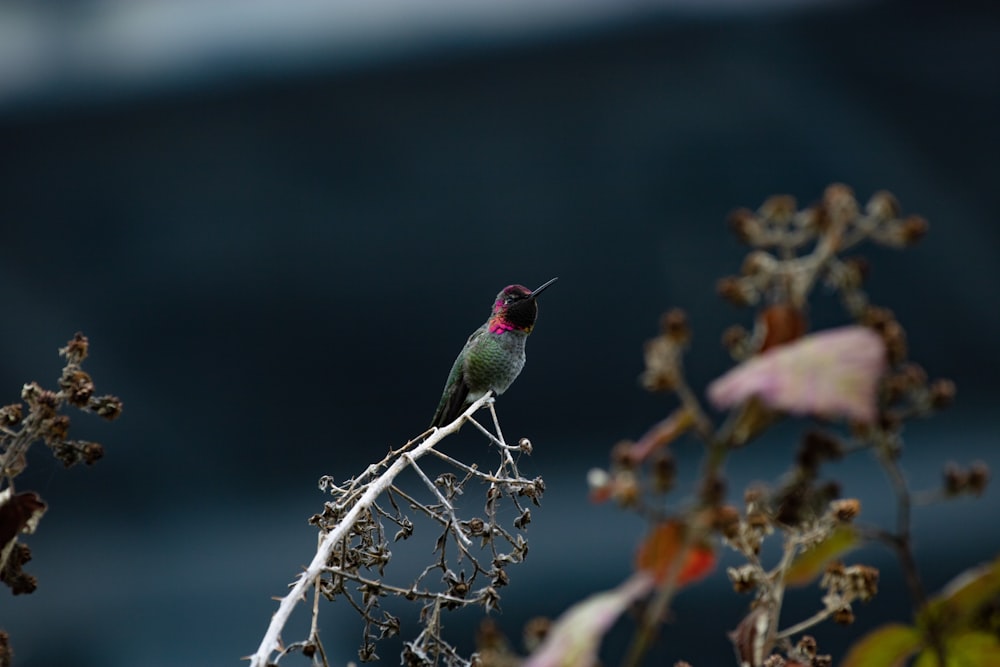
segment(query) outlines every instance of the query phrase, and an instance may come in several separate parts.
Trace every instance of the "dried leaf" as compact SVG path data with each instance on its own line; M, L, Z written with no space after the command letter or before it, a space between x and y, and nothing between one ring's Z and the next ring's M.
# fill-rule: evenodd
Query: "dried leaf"
M795 414L811 414L826 418L843 417L863 422L873 422L877 413L876 397L877 383L885 367L885 345L881 337L867 327L847 326L806 336L796 341L772 349L742 363L711 384L708 389L708 395L713 404L720 409L728 408L756 397L769 407Z
M523 663L522 667L589 667L597 664L597 653L602 637L624 611L636 600L649 592L652 587L652 579L640 573L627 580L615 589L592 595L563 613L550 630L543 644Z
M14 495L9 487L0 493L0 568L1 570L16 540L17 535L21 533L29 534L34 532L40 519L48 507L35 492L25 492Z
M653 577L656 584L663 584L670 576L674 576L674 583L679 587L702 579L713 569L717 557L711 546L706 543L696 543L688 546L681 565L677 565L678 555L684 547L686 526L680 520L671 519L658 524L640 546L636 560L636 569L648 573Z
M822 573L827 564L860 545L861 541L855 529L847 524L836 527L827 538L809 550L799 555L793 562L787 571L785 579L787 586L801 586L809 583Z
M911 655L917 652L924 645L921 635L914 627L898 624L887 624L877 628L853 644L840 667L867 667L875 664L881 667L902 667Z
M672 414L649 429L638 442L632 445L628 451L629 459L634 463L638 464L646 460L651 454L675 440L686 432L695 422L693 414L686 408L682 407L675 410Z

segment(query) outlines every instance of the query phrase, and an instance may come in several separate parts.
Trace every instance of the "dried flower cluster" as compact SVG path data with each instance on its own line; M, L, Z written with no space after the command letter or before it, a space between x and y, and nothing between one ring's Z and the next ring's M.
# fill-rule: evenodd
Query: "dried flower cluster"
M22 569L31 558L31 549L17 540L19 535L34 533L48 506L34 491L15 492L15 480L26 468L28 451L33 444L44 443L67 468L79 462L93 464L103 456L103 447L95 442L69 439L70 417L62 412L66 406L73 406L85 412L90 412L110 421L116 419L122 412L122 400L110 395L95 396L95 385L90 375L80 368L89 351L88 339L79 332L59 352L66 362L58 382L59 390L47 390L35 382L26 383L21 390L21 401L0 407L0 580L9 587L14 595L32 593L38 585L37 579ZM0 632L0 665L9 664L10 650L6 633Z
M736 305L754 307L753 327L734 325L724 332L722 342L739 365L709 386L707 395L715 407L729 411L721 426L714 425L684 375L683 355L693 336L684 313L675 309L663 316L660 335L646 343L642 385L649 391L674 393L680 405L637 442L625 441L613 447L610 468L591 470L588 481L595 501L612 500L649 518L652 524L678 526L669 548L647 536L639 554L654 551L661 560L656 588L625 663L636 666L647 648L676 588L692 582L690 565L694 556L711 554L711 535L742 555L746 563L726 571L736 591L754 593L750 612L731 635L740 667L832 664L831 656L818 654L812 637L793 638L826 618L845 624L854 621L853 602L869 600L877 591L878 570L862 564L844 565L837 559L866 538L884 542L897 552L916 608L927 603L909 542L911 494L901 472L904 421L927 415L952 403L956 388L950 380L929 380L925 370L909 359L906 331L889 309L872 305L862 286L869 269L865 258L843 254L863 241L903 249L925 236L929 225L920 217L902 217L898 201L888 192L877 192L863 208L846 185L832 185L817 205L801 210L790 196L771 197L756 212L742 209L731 215L730 226L751 249L739 275L719 280L719 295ZM768 427L789 416L808 416L821 422L806 432L791 470L772 488L747 489L742 510L727 504L723 466L730 452L767 432ZM841 497L840 485L821 476L823 464L860 451L872 451L896 493L898 512L894 530L854 524L861 510L858 500ZM668 499L677 468L667 446L690 432L706 446L701 482L693 505L676 507ZM838 294L852 325L810 334L808 308L810 295L819 284ZM786 589L820 578L820 609L810 617L783 627L779 624ZM978 461L965 470L951 463L943 473L943 488L932 498L981 493L990 478L986 465ZM780 535L783 553L777 563L765 564L760 559L762 543ZM941 657L944 649L930 622L926 644ZM650 571L641 556L636 567Z
M309 571L298 580L314 588L313 623L307 639L282 647L263 646L252 659L253 664L271 664L271 653L277 648L276 662L288 652L300 650L319 665L329 664L318 633L319 597L332 601L340 599L357 611L364 623L359 657L363 661L377 660L377 640L399 634L403 623L382 607L382 599L389 596L420 603L420 633L404 643L402 663L410 666L483 664L480 655L464 658L442 635L442 612L473 605L488 611L498 608L501 588L509 583L508 566L523 561L529 548L523 533L531 520L530 505L538 505L546 486L541 478L525 479L518 470L517 457L531 453L532 445L526 438L511 446L504 441L491 398L483 398L450 425L423 435L391 452L360 475L338 484L329 475L320 479L320 489L334 496L309 522L319 528L320 549ZM454 431L467 419L500 451L500 464L490 473L434 449L435 442ZM391 544L408 541L422 525L438 531L431 561L415 578L391 583L384 576L392 558ZM416 460L430 453L453 470L430 477ZM460 501L473 496L477 485L486 491L481 514L463 512ZM414 472L426 495L402 487L396 476L406 468ZM486 404L492 413L495 435L477 422L470 414ZM511 506L517 516L506 526L500 517L508 513Z

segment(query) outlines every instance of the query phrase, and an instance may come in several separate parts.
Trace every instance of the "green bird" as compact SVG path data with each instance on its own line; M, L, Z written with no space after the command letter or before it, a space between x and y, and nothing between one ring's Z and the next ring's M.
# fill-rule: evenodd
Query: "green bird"
M431 425L439 427L452 422L470 405L490 391L495 395L503 394L519 375L525 363L525 343L535 324L538 312L537 297L558 279L554 277L533 291L519 284L509 285L498 293L488 320L472 333L453 364Z

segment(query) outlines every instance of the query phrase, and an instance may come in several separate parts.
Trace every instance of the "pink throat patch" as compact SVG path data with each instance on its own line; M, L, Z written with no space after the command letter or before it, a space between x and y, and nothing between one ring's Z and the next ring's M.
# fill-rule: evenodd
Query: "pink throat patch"
M513 325L499 318L491 318L488 327L489 332L493 334L502 334L516 329Z

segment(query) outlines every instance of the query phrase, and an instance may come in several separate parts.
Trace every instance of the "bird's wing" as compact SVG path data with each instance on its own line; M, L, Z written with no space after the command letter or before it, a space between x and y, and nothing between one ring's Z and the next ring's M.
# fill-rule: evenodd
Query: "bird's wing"
M449 374L448 380L433 419L431 426L443 427L455 420L466 407L466 402L470 389L465 377L463 362L463 355L459 354L455 361ZM463 350L468 350L474 341L486 331L486 327L484 326L471 333ZM453 391L448 391L450 386Z

